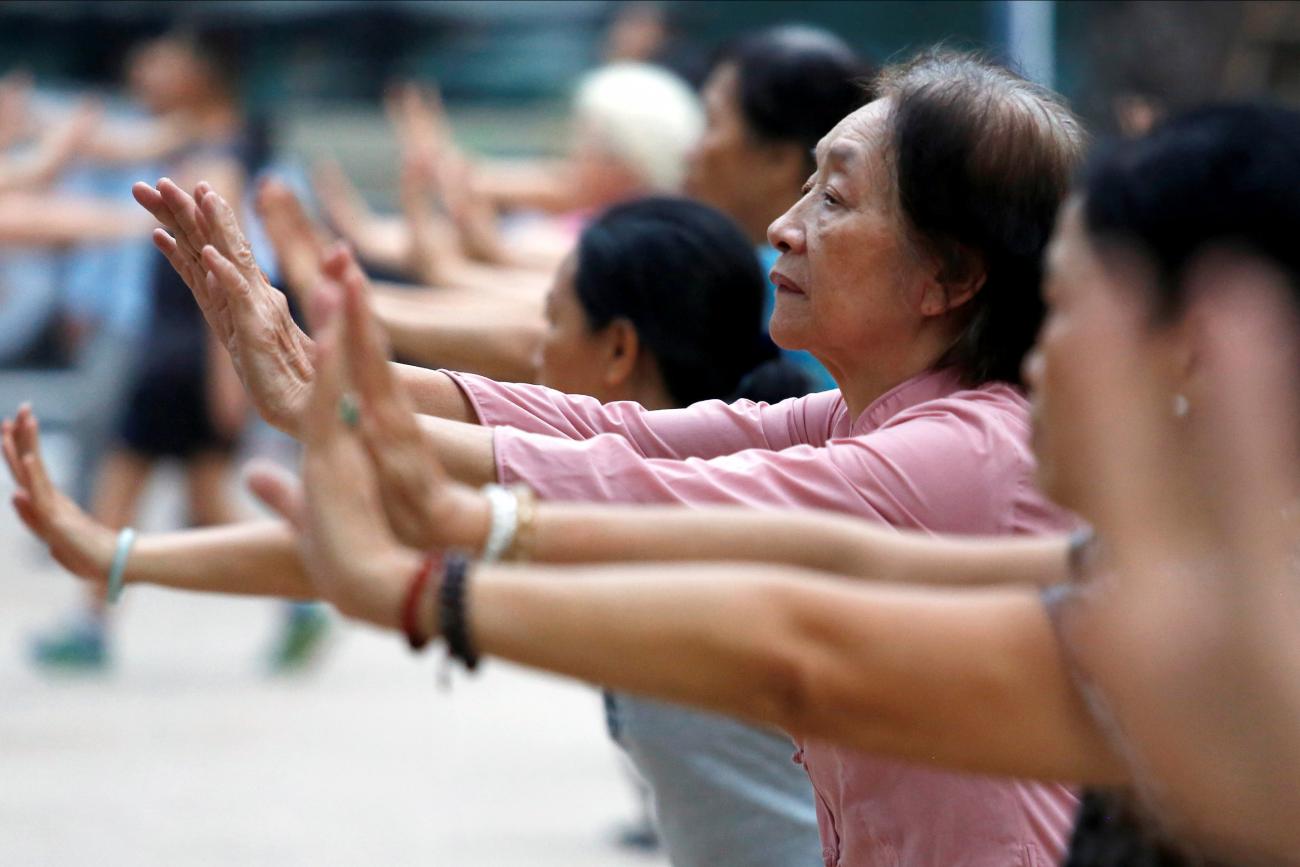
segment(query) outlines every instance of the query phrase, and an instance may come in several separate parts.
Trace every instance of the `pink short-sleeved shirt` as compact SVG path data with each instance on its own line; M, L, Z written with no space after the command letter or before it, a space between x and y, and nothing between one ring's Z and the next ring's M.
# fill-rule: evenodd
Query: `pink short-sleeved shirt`
M738 504L762 509L819 508L860 516L896 527L940 533L993 535L1061 532L1075 526L1071 516L1048 502L1034 487L1027 400L1013 386L996 383L965 389L952 371L922 373L884 394L854 420L837 390L771 404L707 401L683 409L648 411L632 403L604 403L535 386L502 384L474 375L451 374L469 398L484 425L493 426L496 463L502 483L527 482L543 499L622 503ZM1062 854L1078 801L1066 786L952 773L814 742L800 744L794 759L805 767L814 787L825 864L1000 867L1056 864Z

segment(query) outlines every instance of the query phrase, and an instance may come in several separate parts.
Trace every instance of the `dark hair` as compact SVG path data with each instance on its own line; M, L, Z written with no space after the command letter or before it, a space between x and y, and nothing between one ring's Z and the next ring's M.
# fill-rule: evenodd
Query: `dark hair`
M1113 143L1093 160L1083 175L1084 217L1089 234L1097 243L1136 246L1152 261L1157 272L1155 310L1158 318L1171 318L1182 310L1185 300L1185 273L1197 256L1211 246L1229 246L1260 256L1282 271L1295 290L1300 282L1300 114L1285 108L1255 105L1226 105L1195 110L1166 122L1141 139Z
M749 132L763 141L796 143L806 156L810 172L816 167L812 152L819 140L843 118L868 100L862 84L874 71L872 64L860 57L842 39L822 29L798 25L784 25L752 33L723 48L714 65L734 64L737 70L740 109Z
M1021 361L1031 346L1045 312L1040 294L1042 253L1087 141L1080 124L1055 94L977 55L939 50L927 52L906 63L885 69L876 80L877 96L891 100L891 153L899 206L912 236L923 251L938 257L949 274L960 278L982 268L984 285L965 306L967 324L939 365L955 367L969 385L995 380L1019 383Z
M680 406L711 398L733 399L738 397L774 401L808 392L810 383L801 371L779 357L779 352L763 332L762 314L766 288L754 248L737 225L721 212L696 202L680 198L653 197L613 206L586 228L577 244L575 291L593 332L620 318L631 322L642 344L654 357L669 394Z

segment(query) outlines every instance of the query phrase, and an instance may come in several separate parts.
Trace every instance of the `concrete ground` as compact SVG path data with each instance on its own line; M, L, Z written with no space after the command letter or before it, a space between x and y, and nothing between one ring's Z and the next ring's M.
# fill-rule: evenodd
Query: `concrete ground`
M602 722L599 696L589 688L494 663L474 679L458 676L449 692L437 688L439 660L409 655L398 637L339 623L319 666L300 677L272 680L263 671L263 656L279 624L280 607L272 601L194 596L148 588L130 588L118 619L112 671L102 678L51 677L33 672L24 658L28 636L67 611L79 588L31 542L8 509L0 507L0 864L7 866L117 865L326 867L330 865L474 865L478 867L529 865L657 865L660 858L624 853L608 844L613 825L633 815L632 799ZM143 526L167 526L178 512L175 477L154 484Z

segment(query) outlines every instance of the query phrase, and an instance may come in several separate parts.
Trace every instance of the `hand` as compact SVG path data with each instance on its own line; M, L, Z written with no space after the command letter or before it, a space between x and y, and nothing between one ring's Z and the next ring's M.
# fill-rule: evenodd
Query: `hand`
M389 628L400 628L402 605L408 583L422 559L418 553L400 545L387 526L379 503L375 477L359 438L342 423L338 408L346 387L346 373L340 345L342 327L337 286L327 284L320 289L313 319L320 337L315 347L317 376L302 423L303 456L301 488L280 473L261 469L250 472L249 483L254 492L288 521L298 533L305 565L320 597L332 602L342 614Z
M274 249L284 282L302 308L311 307L310 293L319 284L321 277L321 264L330 243L325 231L313 222L299 199L286 183L274 177L263 179L258 187L255 201L256 209L268 237Z
M75 575L100 583L106 582L116 544L116 535L113 530L94 520L50 482L40 451L38 424L29 407L23 405L15 419L5 419L0 425L0 441L7 466L18 488L12 499L15 510L28 529L45 543L56 562Z
M359 433L373 467L382 505L390 527L402 542L417 548L457 546L477 550L484 544L490 517L486 496L449 478L434 456L404 390L400 387L389 364L386 339L370 312L367 278L346 249L339 249L325 262L325 275L342 289L346 363L360 406Z
M133 188L133 195L167 230L156 229L152 239L190 288L210 327L229 352L237 374L259 412L268 422L293 435L307 399L313 375L310 338L293 322L285 296L271 285L259 267L229 205L206 184L200 184L192 197L166 178L154 188L139 182Z

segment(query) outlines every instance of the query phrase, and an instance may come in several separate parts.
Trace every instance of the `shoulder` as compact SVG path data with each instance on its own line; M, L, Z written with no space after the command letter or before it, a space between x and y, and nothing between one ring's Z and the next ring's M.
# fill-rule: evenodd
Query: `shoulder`
M1000 533L1035 533L1068 529L1073 525L1067 513L1051 504L1036 488L1036 463L1030 442L1031 418L1029 402L1019 390L1009 384L997 383L959 391L918 403L892 416L872 432L855 438L870 447L874 457L887 463L892 472L906 478L932 508L949 516L942 529L949 532Z

